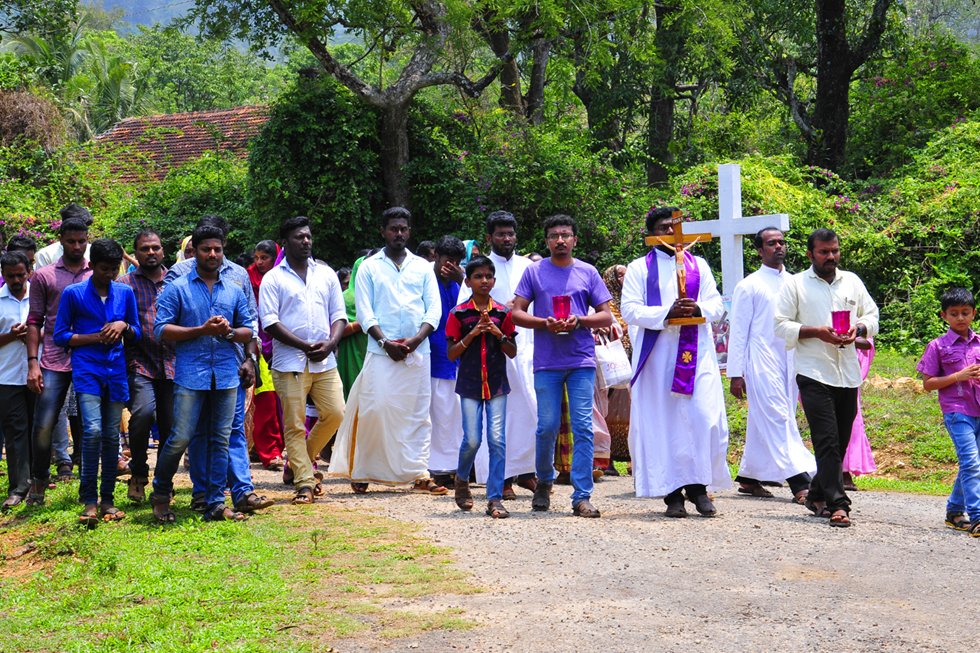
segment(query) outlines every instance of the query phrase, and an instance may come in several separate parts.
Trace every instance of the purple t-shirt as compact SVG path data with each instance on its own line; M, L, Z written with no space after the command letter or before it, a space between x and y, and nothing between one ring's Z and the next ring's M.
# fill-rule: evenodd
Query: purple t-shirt
M571 299L571 315L586 316L590 306L594 308L612 299L611 295L595 267L573 257L573 264L566 267L557 267L548 258L531 264L524 273L514 294L533 302L533 316L545 318L553 315L552 297L558 295L569 295ZM594 341L591 331L583 328L564 335L554 334L545 329L534 329L534 349L533 366L535 371L572 369L596 366Z
M930 342L916 368L920 373L933 377L949 376L969 365L980 363L980 336L971 330L968 338L963 338L950 329L946 334ZM980 384L975 380L968 380L954 383L938 391L939 404L943 413L959 413L974 417L980 417Z

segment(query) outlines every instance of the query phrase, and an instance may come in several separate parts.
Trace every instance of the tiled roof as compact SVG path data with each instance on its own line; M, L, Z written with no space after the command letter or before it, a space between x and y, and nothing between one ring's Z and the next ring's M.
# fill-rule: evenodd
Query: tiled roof
M162 179L172 169L198 158L208 151L226 151L241 157L247 156L250 141L258 134L270 116L267 106L247 106L227 110L168 114L125 119L94 139L101 144L119 144L132 151L132 157L146 166L145 172L151 179ZM125 171L125 164L120 170L120 181L136 181L140 176ZM125 160L128 156L124 154L120 157Z

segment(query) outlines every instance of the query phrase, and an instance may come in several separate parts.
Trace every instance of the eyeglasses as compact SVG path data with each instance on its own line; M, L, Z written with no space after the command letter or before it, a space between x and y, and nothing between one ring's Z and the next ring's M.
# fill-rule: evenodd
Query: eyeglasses
M554 232L547 235L546 239L551 241L564 240L569 240L575 237L575 234L568 232L564 232L554 233Z

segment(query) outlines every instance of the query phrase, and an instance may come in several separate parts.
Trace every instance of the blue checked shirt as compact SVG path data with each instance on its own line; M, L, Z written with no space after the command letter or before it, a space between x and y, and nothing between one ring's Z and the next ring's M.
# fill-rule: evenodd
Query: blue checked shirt
M225 317L233 328L247 327L254 332L254 319L248 308L247 295L242 288L220 273L211 291L198 275L195 265L190 271L165 286L157 301L157 312L153 335L161 340L163 328L169 324L185 327L196 327L205 323L210 317L220 315ZM191 390L231 389L239 386L240 346L219 336L203 336L176 343L175 383Z

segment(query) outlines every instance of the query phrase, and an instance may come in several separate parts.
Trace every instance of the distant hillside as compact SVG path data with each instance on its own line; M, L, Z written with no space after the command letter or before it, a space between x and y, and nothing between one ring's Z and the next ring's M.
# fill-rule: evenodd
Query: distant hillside
M166 0L158 1L136 0L102 0L101 3L97 2L85 3L89 4L101 4L105 10L110 11L116 8L121 8L124 12L124 21L132 25L151 25L155 23L167 24L177 17L181 16L193 6L193 0Z

